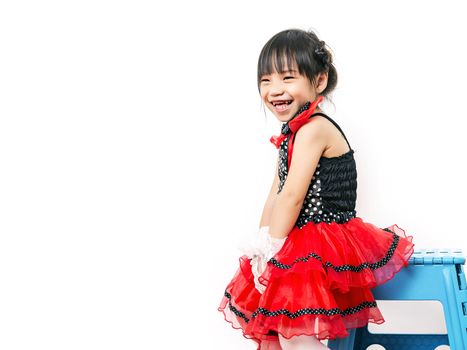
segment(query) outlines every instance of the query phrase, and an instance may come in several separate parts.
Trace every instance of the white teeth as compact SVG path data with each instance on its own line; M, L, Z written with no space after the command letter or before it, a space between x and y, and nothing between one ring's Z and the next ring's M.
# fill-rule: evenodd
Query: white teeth
M271 103L275 106L285 104L283 105L287 105L291 104L292 101L276 101Z
M278 111L283 111L287 109L288 109L288 104L280 104L276 106L275 106Z

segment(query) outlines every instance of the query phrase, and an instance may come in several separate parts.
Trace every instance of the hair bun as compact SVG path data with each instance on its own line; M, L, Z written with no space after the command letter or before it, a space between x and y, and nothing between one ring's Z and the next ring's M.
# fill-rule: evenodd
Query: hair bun
M298 29L287 29L276 34L264 45L258 58L257 75L257 86L259 91L261 91L261 83L263 75L268 75L274 72L279 72L285 67L290 69L290 65L294 65L300 73L307 77L310 83L314 85L319 74L323 73L327 74L327 83L325 88L319 95L327 97L336 87L338 78L336 69L333 62L333 54L330 48L324 41L320 40L312 30L306 31Z
M314 55L317 60L322 63L323 66L327 69L331 63L331 59L329 54L325 46L326 45L324 41L319 41L317 45L314 50Z

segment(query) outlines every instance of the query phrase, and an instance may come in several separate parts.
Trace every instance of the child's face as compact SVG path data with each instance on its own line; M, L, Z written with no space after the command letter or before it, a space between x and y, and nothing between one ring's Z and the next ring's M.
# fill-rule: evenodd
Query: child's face
M275 71L272 73L261 77L260 86L260 92L262 100L267 107L277 118L280 122L286 122L292 118L296 113L306 102L315 100L320 92L324 90L319 84L320 79L317 79L317 85L313 86L308 77L299 74L297 69L292 66L288 70L281 73Z

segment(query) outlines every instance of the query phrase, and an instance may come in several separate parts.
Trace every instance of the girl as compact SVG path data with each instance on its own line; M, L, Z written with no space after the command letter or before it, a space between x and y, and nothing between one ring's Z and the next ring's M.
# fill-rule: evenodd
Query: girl
M262 49L258 63L258 86L263 103L283 123L280 136L271 137L271 142L279 149L278 164L271 189L265 204L260 223L260 229L245 248L245 255L240 258L240 268L226 289L219 309L234 328L241 328L245 337L255 340L261 349L327 349L319 340L348 336L347 329L364 326L369 322L380 324L384 322L370 289L387 281L407 263L413 251L412 238L396 225L382 229L363 221L355 212L357 176L354 152L339 125L320 110L319 103L336 87L337 75L330 52L314 33L300 30L285 30L273 36Z

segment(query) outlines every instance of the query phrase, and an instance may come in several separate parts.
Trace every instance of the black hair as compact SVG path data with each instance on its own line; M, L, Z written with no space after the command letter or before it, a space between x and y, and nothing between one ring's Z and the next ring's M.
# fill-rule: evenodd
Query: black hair
M328 72L328 83L321 95L326 96L333 91L337 84L337 72L333 63L333 58L330 50L323 40L322 42L313 31L306 31L298 29L289 29L280 32L273 36L264 46L259 56L257 74L257 83L259 88L262 76L270 74L274 71L283 72L289 69L295 63L300 74L305 75L313 85L316 77L319 73Z

